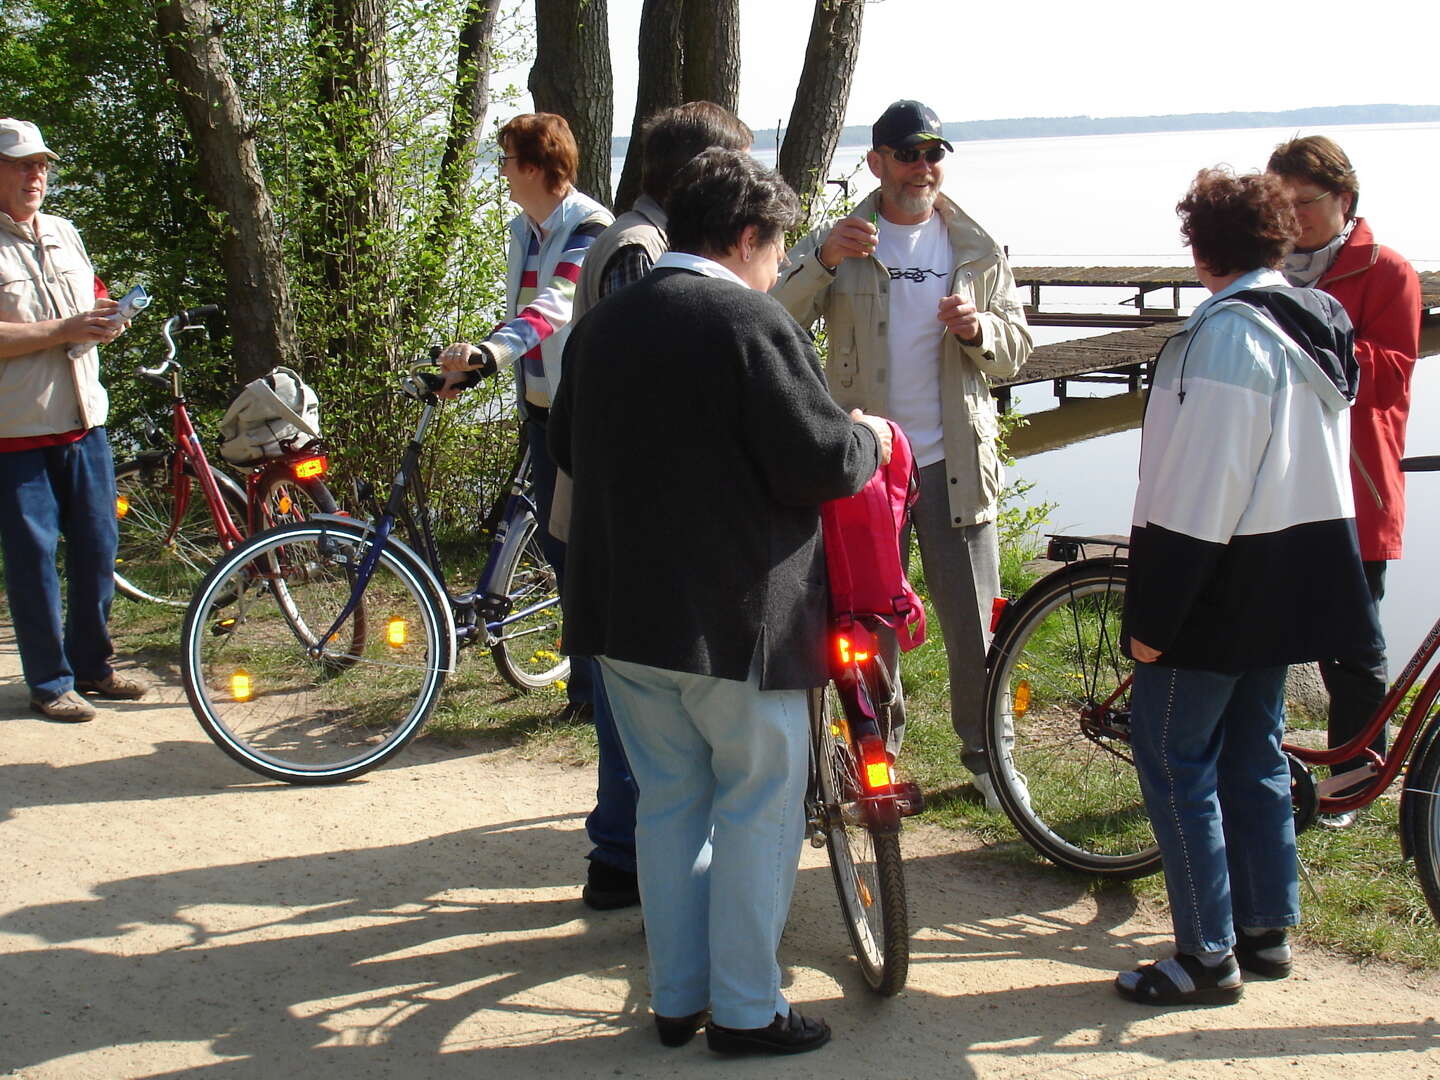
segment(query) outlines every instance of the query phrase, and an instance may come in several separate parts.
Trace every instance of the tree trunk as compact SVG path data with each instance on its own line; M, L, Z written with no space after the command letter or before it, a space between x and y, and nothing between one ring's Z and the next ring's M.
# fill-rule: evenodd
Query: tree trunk
M267 372L277 363L297 364L297 350L285 267L271 203L256 152L253 128L245 118L228 57L219 39L219 25L206 0L160 0L155 9L169 70L178 85L180 101L198 156L198 173L208 201L224 217L221 256L227 283L227 307L233 338L237 380L247 382Z
M639 26L638 45L639 66L636 103L629 144L615 199L616 213L629 209L640 192L642 157L641 133L645 121L661 110L684 102L682 30L685 0L644 0Z
M739 0L686 0L684 13L683 72L682 101L708 100L733 112L737 111L740 70Z
M422 244L418 247L413 274L399 320L402 329L424 319L435 291L443 278L446 265L445 254L453 243L478 156L489 104L489 77L493 64L493 50L499 0L469 0L458 37L454 85L445 146L441 159L436 192Z
M864 0L816 0L809 41L789 123L778 157L777 170L807 205L820 192L842 129L860 42Z
M383 351L392 345L393 295L386 289L388 244L394 237L395 212L389 188L384 126L388 108L388 83L384 60L388 0L311 0L311 24L315 44L316 94L323 141L311 147L315 160L310 172L317 227L311 244L328 296L328 353L349 360Z
M613 81L609 50L607 0L536 0L536 58L527 81L537 110L563 115L571 126L579 148L580 158L576 187L607 206L611 201L610 174L610 151L613 120Z

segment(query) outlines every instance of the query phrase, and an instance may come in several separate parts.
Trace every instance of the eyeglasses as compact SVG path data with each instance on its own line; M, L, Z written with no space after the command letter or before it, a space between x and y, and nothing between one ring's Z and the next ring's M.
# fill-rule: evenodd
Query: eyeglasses
M1297 197L1293 200L1295 206L1308 206L1316 204L1333 195L1334 193L1330 191L1324 191L1314 196L1307 198L1301 198Z
M14 167L23 173L36 172L48 175L52 170L52 163L47 159L36 160L28 159L17 160L0 155L0 161Z
M918 161L922 155L927 163L933 164L938 163L946 157L946 150L940 146L932 146L922 151L916 147L897 149L887 149L889 154L898 162L902 164L912 164Z

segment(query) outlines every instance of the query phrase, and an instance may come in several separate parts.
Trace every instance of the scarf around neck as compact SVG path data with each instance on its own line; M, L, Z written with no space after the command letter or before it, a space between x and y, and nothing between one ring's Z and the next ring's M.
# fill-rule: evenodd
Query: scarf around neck
M1285 276L1291 285L1297 287L1313 287L1333 264L1340 250L1348 240L1356 224L1356 219L1351 218L1337 236L1320 248L1307 252L1296 250L1285 258L1282 269Z

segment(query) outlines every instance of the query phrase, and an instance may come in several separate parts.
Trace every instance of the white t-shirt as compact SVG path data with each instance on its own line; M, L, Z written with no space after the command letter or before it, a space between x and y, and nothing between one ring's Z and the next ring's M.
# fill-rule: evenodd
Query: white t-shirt
M945 327L938 319L939 302L947 295L952 258L947 232L939 215L933 213L926 222L911 226L894 224L877 214L878 240L875 257L890 270L890 306L887 333L890 361L888 416L903 428L911 443L917 465L922 467L944 460L939 372Z

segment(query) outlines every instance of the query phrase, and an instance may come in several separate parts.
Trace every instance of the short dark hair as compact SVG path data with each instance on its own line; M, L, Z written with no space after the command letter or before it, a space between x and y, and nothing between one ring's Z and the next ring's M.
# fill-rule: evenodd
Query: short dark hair
M1313 135L1293 139L1277 146L1269 158L1267 171L1291 180L1311 183L1335 195L1350 194L1350 202L1346 219L1353 219L1357 213L1359 193L1358 179L1348 157L1338 144L1325 136Z
M578 171L578 148L569 125L562 115L548 113L532 113L515 116L499 130L498 140L502 148L516 156L522 164L541 169L544 173L548 190L557 194L573 183Z
M654 115L643 127L643 153L642 190L662 206L676 175L695 155L712 146L741 151L747 151L753 143L753 132L730 111L709 101L695 101L666 109Z
M746 153L712 146L694 157L677 175L667 203L667 230L672 250L711 257L727 253L736 246L745 227L756 225L761 242L773 242L800 219L800 206L795 193L776 172L761 165Z
M1237 176L1225 166L1200 170L1185 197L1177 204L1182 236L1199 261L1215 276L1246 272L1263 267L1277 268L1293 247L1300 231L1291 200L1279 177L1265 172Z

